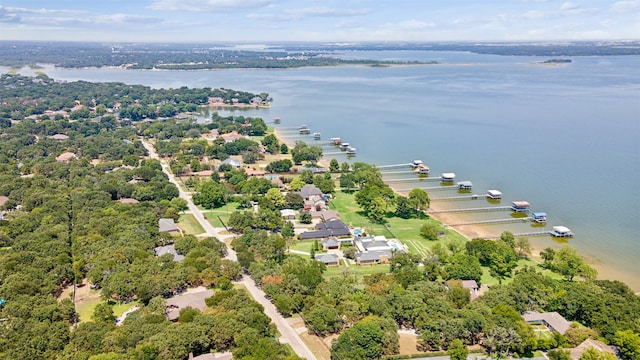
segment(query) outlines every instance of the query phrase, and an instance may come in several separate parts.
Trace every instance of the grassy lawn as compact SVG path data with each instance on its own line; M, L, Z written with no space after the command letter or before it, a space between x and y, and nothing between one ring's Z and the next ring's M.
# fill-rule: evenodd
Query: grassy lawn
M135 306L139 305L139 301L134 301L127 304L123 303L121 304L117 304L113 305L113 310L115 317L119 317L132 307Z
M97 298L93 298L76 302L75 306L76 308L76 312L78 313L78 317L80 322L84 322L91 321L91 317L97 304L103 301L98 297Z
M324 274L325 279L329 279L335 277L343 277L346 271L353 276L354 276L358 285L364 286L364 277L370 275L378 273L388 273L390 269L390 265L374 265L362 266L352 265L348 267L343 263L338 267L328 267Z
M393 216L390 212L387 218L385 224L372 223L356 203L354 194L338 191L330 203L330 208L338 210L343 221L349 225L364 228L366 232L376 235L383 235L389 238L397 238L407 245L412 253L417 253L424 256L433 245L441 241L447 243L453 241L467 241L464 237L457 232L445 229L439 222L424 215L420 218L404 219ZM420 234L420 227L426 223L432 223L442 230L445 234L437 241L430 241L423 238Z
M225 224L227 224L230 216L233 212L240 210L246 210L238 206L241 204L231 202L219 208L214 209L210 210L204 210L203 214L211 224L215 227L224 227L218 218L219 216Z
M311 249L314 243L314 241L296 241L296 243L290 249L295 250L307 252L311 252Z
M204 233L204 230L192 214L184 214L180 216L180 217L177 225L187 234L191 235L195 235L199 234Z

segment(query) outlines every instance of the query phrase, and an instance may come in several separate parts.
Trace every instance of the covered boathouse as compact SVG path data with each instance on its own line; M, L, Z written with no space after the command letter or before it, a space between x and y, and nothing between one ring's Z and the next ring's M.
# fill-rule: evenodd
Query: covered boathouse
M570 229L564 226L553 226L553 228L550 232L551 235L555 237L573 237L575 233L572 233Z
M489 199L493 199L495 200L500 199L502 198L502 194L500 191L496 190L487 190L487 195L486 195Z
M472 190L472 182L470 181L462 181L457 183L458 189L461 190L468 191Z
M526 201L513 201L511 207L512 210L516 212L523 212L528 213L530 209L530 203Z
M543 224L547 222L547 214L544 212L534 212L530 215L532 215L532 218L535 222Z
M453 182L455 178L455 173L442 173L441 178L442 182Z

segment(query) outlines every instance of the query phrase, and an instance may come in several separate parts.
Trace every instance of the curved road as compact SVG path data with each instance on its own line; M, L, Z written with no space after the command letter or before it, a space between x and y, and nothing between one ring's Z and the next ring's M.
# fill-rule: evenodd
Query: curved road
M247 276L243 276L242 280L239 283L243 284L256 302L260 303L264 308L264 313L273 321L281 335L280 342L287 343L291 346L298 356L311 360L317 359L305 343L301 339L296 331L282 316L271 302L267 298L265 293ZM159 158L152 145L148 144L143 138L139 139L148 152L150 157L154 159L160 160L163 172L168 176L170 182L174 184L179 190L179 196L187 201L188 208L205 231L206 235L220 239L221 238L218 232L205 218L202 213L194 204L190 196L184 192L171 172L167 163ZM227 258L237 262L237 256L235 252L231 247L227 245Z

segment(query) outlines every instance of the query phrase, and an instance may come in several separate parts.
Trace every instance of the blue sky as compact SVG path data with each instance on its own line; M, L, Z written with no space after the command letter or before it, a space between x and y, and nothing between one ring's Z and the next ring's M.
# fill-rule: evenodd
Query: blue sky
M72 40L76 41L233 42L306 41L337 42L370 41L486 41L597 40L640 39L640 0L619 0L615 1L593 0L448 0L188 0L0 0L0 40Z

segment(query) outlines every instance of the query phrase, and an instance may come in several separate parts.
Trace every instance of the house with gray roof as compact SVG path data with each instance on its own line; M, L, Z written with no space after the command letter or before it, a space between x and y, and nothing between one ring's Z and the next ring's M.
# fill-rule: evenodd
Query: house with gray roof
M541 323L551 331L556 331L561 334L564 335L566 331L570 328L570 322L566 320L563 316L556 312L551 312L541 313L534 311L528 311L522 315L526 323Z
M170 233L174 232L178 232L180 231L173 219L169 218L160 218L159 221L159 227L158 225L159 232L170 232Z
M327 251L328 250L339 249L341 244L341 242L335 239L324 239L320 241L323 248L323 250Z
M177 321L180 311L181 310L188 307L202 311L206 308L205 299L213 296L214 292L213 290L205 290L172 297L166 300L165 316L171 321Z
M315 260L323 263L327 265L328 266L339 266L339 259L338 255L334 254L319 254L315 255Z
M332 210L312 211L316 208L312 208L310 214L311 212L312 219L319 219L323 221L328 221L334 219L340 220L341 219L339 215L338 211Z
M173 260L177 262L179 262L183 261L185 257L182 254L178 253L173 244L170 245L162 246L161 246L154 248L154 252L155 256L160 257L166 254L170 254L173 256Z
M355 256L356 263L359 265L368 265L384 263L388 263L392 256L391 250L375 250L377 251L372 251L356 253Z
M309 200L312 196L316 195L322 197L324 195L320 189L313 185L304 185L301 190L300 193L304 200Z
M577 346L577 347L570 349L570 355L571 359L576 360L580 359L583 356L584 352L591 348L599 352L605 353L609 353L617 356L616 351L611 347L600 341L592 339L587 339Z
M316 231L307 231L300 234L301 239L304 240L320 239L334 237L338 237L349 236L351 235L350 231L348 227L345 223L340 220L332 220L323 223L319 223L316 227Z

